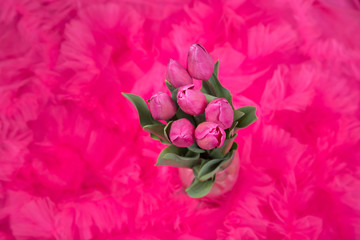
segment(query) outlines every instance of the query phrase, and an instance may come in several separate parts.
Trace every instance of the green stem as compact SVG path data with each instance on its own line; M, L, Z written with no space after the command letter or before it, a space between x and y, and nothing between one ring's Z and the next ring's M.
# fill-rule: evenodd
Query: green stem
M211 81L203 81L203 83L204 87L208 89L213 96L217 96L215 88L214 88L210 82Z

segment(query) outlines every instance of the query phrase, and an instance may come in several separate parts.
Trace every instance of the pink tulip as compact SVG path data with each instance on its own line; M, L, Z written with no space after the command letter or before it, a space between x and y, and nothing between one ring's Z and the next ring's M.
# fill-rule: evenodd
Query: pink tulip
M212 58L205 48L199 44L193 44L190 48L188 54L188 71L193 78L206 81L209 80L212 75L214 68L214 64Z
M167 80L176 88L186 85L194 83L191 77L185 68L179 63L176 60L170 59L167 67L166 80Z
M188 147L195 143L194 136L194 132L195 128L191 122L187 119L186 118L182 118L173 122L171 125L169 136L170 139L173 144L178 147Z
M192 115L197 115L203 113L206 107L207 103L207 101L205 96L200 90L196 90L195 91L193 83L189 85L183 86L179 88L177 95L177 102L180 108L186 113Z
M195 131L195 135L196 141L199 147L206 150L209 150L215 147L221 147L223 144L225 140L226 136L225 132L218 124L211 122L203 122L198 125Z
M227 100L223 98L218 98L213 100L206 106L205 113L206 121L211 122L217 123L221 128L226 129L230 128L233 124L234 112L231 106Z
M150 101L149 105L152 116L156 120L168 120L172 118L176 113L177 110L176 105L169 95L165 93L159 92L155 94L150 98Z

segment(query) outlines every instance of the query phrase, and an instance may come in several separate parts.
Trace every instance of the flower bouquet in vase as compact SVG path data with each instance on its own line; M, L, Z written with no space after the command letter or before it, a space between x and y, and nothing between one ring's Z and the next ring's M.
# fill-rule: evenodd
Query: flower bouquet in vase
M164 149L159 155L156 165L178 167L181 179L186 188L186 192L190 197L197 198L203 197L208 194L218 196L230 190L233 186L237 178L239 162L236 152L238 146L234 139L236 138L238 129L247 127L257 119L255 107L247 106L235 109L232 103L232 96L229 91L220 84L218 77L219 62L214 63L207 51L199 44L194 44L189 48L187 69L171 58L168 64L165 83L171 94L160 92L153 95L148 102L149 107L141 97L127 93L122 94L131 101L138 111L141 126L145 131L149 132L151 137L169 146ZM196 89L193 83L193 79L202 81L202 89Z

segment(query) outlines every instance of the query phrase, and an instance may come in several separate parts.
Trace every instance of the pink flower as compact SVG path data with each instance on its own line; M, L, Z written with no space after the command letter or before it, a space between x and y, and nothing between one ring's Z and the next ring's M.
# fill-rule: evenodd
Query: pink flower
M193 78L206 81L209 80L213 72L214 68L214 66L212 58L209 54L204 47L199 44L194 44L190 47L188 55L188 71Z
M205 96L200 90L196 90L195 91L193 83L189 85L183 86L179 88L177 95L177 102L180 108L186 113L192 115L197 115L203 113L206 107L207 103L207 101Z
M152 115L155 120L168 120L172 118L176 113L177 109L175 104L174 102L168 94L160 92L154 94L150 99L149 107Z
M167 67L166 80L167 80L176 88L186 85L194 83L191 77L185 68L179 63L176 60L170 59Z
M178 147L188 147L195 143L194 135L194 132L195 128L191 122L187 119L186 118L182 118L173 122L171 125L169 136L170 139L173 144Z
M217 124L212 122L203 122L198 125L195 131L195 135L196 141L199 147L206 150L209 150L215 147L221 147L223 144L226 137L225 131Z
M231 106L227 100L223 98L219 98L211 101L207 106L205 110L205 113L206 121L211 122L217 123L221 128L225 129L230 128L233 122L234 114L234 112Z

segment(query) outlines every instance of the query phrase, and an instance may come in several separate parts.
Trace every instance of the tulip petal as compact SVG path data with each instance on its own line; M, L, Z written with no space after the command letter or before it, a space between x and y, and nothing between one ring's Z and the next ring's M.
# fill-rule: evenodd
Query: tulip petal
M168 94L162 92L158 92L151 97L149 103L150 110L152 115L154 119L159 120L168 120L170 119L176 114L177 108L176 104Z
M177 102L180 108L186 113L192 115L198 115L204 112L205 108L206 108L207 102L205 95L200 91L194 89L194 85L190 84L179 88L177 95Z
M209 80L213 72L214 67L213 66L213 62L212 58L205 48L199 44L194 44L190 47L188 55L188 71L193 78L205 81Z
M209 150L219 145L219 141L216 136L208 135L206 137L197 140L197 143L202 149Z
M202 139L208 134L210 130L209 129L209 124L205 124L203 123L208 123L210 122L205 122L200 124L199 124L196 129L195 134L195 138L198 139Z
M185 68L178 62L176 60L170 59L167 67L166 80L167 80L171 83L173 87L178 88L185 85L192 84L193 82L192 78L191 77Z
M173 122L170 129L169 137L171 141L175 146L182 147L189 147L194 144L195 141L194 136L194 132L195 128L189 120L185 118L183 118Z

